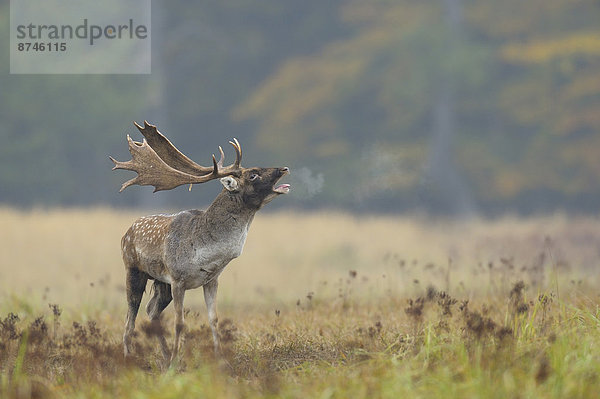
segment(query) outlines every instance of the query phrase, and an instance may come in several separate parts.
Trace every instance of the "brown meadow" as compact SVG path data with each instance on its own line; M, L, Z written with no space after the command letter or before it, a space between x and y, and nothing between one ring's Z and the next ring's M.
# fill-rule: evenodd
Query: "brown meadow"
M564 215L524 219L509 217L492 220L449 221L424 217L378 216L354 216L338 213L259 213L251 229L243 255L226 268L220 280L219 309L226 362L215 362L201 291L191 291L186 299L188 329L181 364L164 371L154 330L141 311L135 335L135 357L123 359L121 339L125 315L124 271L119 252L119 239L138 213L102 209L18 211L6 208L0 210L0 299L0 397L179 397L185 394L213 397L375 397L405 395L413 397L591 397L600 387L598 270L600 241L597 218L570 218ZM168 335L173 321L171 308L166 309L162 324Z

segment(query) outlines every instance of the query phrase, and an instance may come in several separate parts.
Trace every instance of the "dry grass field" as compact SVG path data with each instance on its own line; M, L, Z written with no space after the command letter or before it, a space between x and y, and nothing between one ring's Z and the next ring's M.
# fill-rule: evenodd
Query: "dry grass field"
M383 216L354 216L338 213L261 213L254 220L243 255L229 265L220 278L219 306L220 326L226 363L214 360L201 289L186 294L187 330L182 358L177 366L164 370L157 343L143 310L148 297L144 299L137 323L134 358L123 360L121 338L125 315L124 271L119 252L119 239L132 221L143 214L101 209L18 211L0 207L0 398L62 398L299 397L347 398L404 397L485 398L596 397L600 389L600 279L600 232L598 218L572 218L562 215L525 219L515 217L457 222L419 217ZM163 325L171 333L173 320L171 306L164 312Z

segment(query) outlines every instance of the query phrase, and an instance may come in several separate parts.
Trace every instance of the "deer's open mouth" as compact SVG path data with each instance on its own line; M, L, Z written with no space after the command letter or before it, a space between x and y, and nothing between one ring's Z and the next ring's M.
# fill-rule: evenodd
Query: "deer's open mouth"
M276 186L274 186L272 190L276 193L281 194L285 194L289 193L290 189L290 184L284 183L285 184L280 184ZM288 166L280 169L281 176L278 180L282 177L290 173Z
M290 184L280 184L273 188L273 191L280 194L286 194L289 192L290 188Z

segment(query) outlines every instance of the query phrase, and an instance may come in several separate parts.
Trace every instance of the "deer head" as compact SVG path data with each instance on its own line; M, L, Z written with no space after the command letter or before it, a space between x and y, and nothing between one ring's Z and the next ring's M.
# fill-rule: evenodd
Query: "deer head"
M288 193L290 184L275 185L280 178L289 172L289 168L241 168L242 149L236 138L228 142L233 146L236 153L236 161L230 165L224 166L224 150L219 146L220 158L218 162L213 154L211 167L202 166L193 161L182 153L163 135L155 127L144 120L144 127L134 124L144 137L143 143L134 141L127 135L128 144L132 159L125 162L121 162L109 157L115 163L113 169L123 169L135 171L138 175L122 184L120 192L132 185L151 185L155 188L154 192L164 190L169 190L184 184L197 184L219 179L227 192L232 196L236 197L249 207L256 209L269 202L278 195Z

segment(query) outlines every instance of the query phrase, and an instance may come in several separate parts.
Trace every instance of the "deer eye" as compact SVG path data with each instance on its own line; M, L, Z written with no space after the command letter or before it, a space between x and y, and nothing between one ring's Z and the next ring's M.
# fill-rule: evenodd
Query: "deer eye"
M258 174L251 174L249 178L250 181L252 181L256 180L259 176Z

